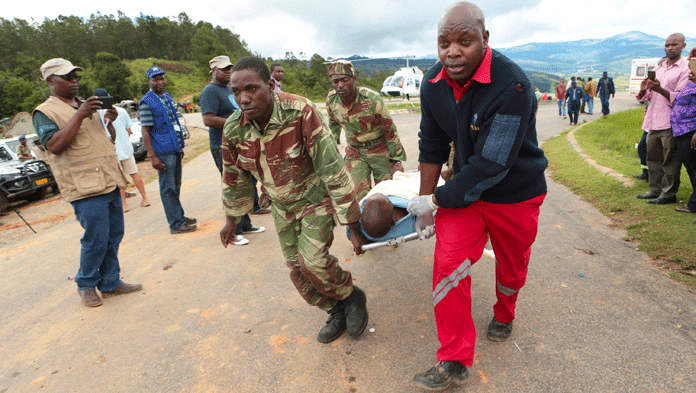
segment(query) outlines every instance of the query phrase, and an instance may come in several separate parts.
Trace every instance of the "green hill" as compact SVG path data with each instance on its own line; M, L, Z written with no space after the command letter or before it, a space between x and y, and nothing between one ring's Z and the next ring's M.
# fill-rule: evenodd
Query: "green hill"
M195 61L174 61L150 58L148 59L138 59L124 62L133 74L128 78L131 83L138 86L139 98L149 90L149 86L146 79L146 73L147 69L153 66L157 66L161 68L166 72L167 84L166 91L171 95L174 100L187 99L193 95L198 95L210 81L210 73L204 76L196 66Z

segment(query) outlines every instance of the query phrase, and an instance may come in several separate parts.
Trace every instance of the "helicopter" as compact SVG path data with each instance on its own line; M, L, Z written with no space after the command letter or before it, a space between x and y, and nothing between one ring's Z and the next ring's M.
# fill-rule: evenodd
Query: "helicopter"
M424 75L422 71L416 66L413 67L409 66L409 57L405 57L407 62L406 67L403 67L396 71L394 75L388 77L384 82L381 91L382 94L391 98L398 97L404 97L401 99L408 99L412 96L417 97L420 93L420 85Z

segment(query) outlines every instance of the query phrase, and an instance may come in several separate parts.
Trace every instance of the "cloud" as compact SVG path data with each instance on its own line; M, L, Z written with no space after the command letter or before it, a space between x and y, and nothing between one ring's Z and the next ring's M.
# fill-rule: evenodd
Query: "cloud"
M232 30L241 35L252 51L266 57L284 57L285 52L303 52L310 56L316 52L325 57L340 57L358 54L371 56L426 55L436 52L436 25L443 13L455 1L393 0L354 0L346 2L267 0L262 1L226 2L170 0L165 7L158 3L129 2L96 4L85 0L74 0L70 8L74 13L83 12L79 16L87 17L98 9L104 14L116 14L119 9L132 18L140 14L173 17L183 10L194 21L203 20ZM664 37L675 31L681 31L688 37L696 37L696 25L692 21L696 13L696 0L667 0L661 3L644 0L586 0L580 3L551 0L504 0L478 3L486 17L487 28L491 33L490 44L494 47L507 47L532 42L550 42L576 40L586 38L602 38L634 30ZM2 17L11 19L15 17L28 20L33 16L40 22L44 16L55 19L66 8L58 3L44 3L39 11L20 2L11 2L0 9Z

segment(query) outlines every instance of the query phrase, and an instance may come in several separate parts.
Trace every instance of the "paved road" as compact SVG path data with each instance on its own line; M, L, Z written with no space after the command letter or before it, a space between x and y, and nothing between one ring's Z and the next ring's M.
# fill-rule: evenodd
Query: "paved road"
M0 250L1 297L0 393L44 391L67 392L415 392L408 383L414 374L432 365L437 344L430 287L434 240L410 242L394 250L379 250L360 257L353 256L343 228L337 228L333 252L367 292L372 332L357 341L346 336L327 346L314 340L327 315L304 304L289 281L270 216L254 217L255 224L270 228L266 233L249 236L251 245L222 249L217 234L223 223L218 175L208 152L189 163L184 170L182 201L188 215L199 218L198 232L175 236L169 235L155 182L148 185L153 207L135 207L126 216L126 233L120 252L123 278L128 282L142 282L145 288L141 293L106 300L104 306L93 310L82 307L71 279L76 270L81 229L73 219L20 243ZM534 246L528 282L520 295L515 331L509 341L495 344L480 336L467 392L685 392L695 390L696 296L651 267L650 259L622 240L623 232L611 228L609 220L563 187L549 181L549 193L542 210L538 239ZM495 297L493 262L484 259L473 267L473 314L476 325L483 331L489 322ZM418 115L400 115L395 118L409 155L407 169L416 168ZM542 140L563 130L566 124L554 114L554 104L539 107L539 135ZM636 107L629 99L616 99L611 106Z

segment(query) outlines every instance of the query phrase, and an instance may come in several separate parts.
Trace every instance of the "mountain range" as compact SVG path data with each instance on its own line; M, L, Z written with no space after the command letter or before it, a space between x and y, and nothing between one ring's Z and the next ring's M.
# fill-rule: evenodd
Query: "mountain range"
M617 79L628 81L632 58L651 58L664 56L664 46L665 38L647 34L639 31L631 31L602 39L588 39L573 41L538 43L533 43L512 47L496 49L517 63L528 73L533 84L542 91L547 91L547 85L560 77L568 77L572 75L585 77L590 76L598 78L604 70ZM375 59L359 56L353 56L347 59L354 62L355 67L370 73L384 69L394 72L400 68L406 66L406 60L402 58L387 58ZM437 60L436 56L417 57L409 60L409 65L425 69L431 67ZM687 38L687 47L681 54L686 58L689 49L695 46L696 38Z

